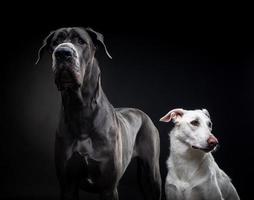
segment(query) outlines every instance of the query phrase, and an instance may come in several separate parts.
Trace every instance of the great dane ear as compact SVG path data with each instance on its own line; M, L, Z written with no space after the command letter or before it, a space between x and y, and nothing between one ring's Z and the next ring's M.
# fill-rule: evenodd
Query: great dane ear
M104 42L104 38L102 34L93 30L93 29L89 27L84 29L86 30L86 31L90 33L91 34L89 34L93 41L96 46L97 41L98 41L102 44L107 55L110 59L112 59L111 55L110 55Z
M55 31L52 31L43 41L43 43L39 50L38 49L38 54L37 59L35 63L36 66L39 62L42 54L44 53L45 49L48 49L49 48L49 44L54 35Z
M209 114L208 110L203 108L202 111L208 118L210 118L210 114Z
M169 121L173 120L173 122L177 122L175 121L184 114L185 110L184 110L181 108L176 108L178 109L174 109L170 111L160 119L160 121L165 122L171 122Z

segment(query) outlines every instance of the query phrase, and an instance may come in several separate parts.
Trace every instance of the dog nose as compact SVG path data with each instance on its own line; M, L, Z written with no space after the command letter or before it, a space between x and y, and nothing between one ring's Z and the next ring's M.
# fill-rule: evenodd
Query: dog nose
M218 145L219 142L218 141L216 137L212 135L210 136L209 137L207 141L209 147L212 148L213 148L217 145Z
M55 55L56 59L66 59L70 57L72 57L72 53L73 53L71 49L69 48L59 48L55 51Z

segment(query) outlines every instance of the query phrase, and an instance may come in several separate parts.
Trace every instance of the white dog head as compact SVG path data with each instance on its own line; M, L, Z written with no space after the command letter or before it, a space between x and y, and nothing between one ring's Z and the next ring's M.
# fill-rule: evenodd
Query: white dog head
M175 124L175 129L174 133L176 138L180 140L182 142L186 144L191 148L201 150L205 152L209 152L213 150L214 150L218 143L218 141L216 137L211 133L212 127L212 125L209 113L206 109L198 110L187 110L189 111L182 109L173 109L160 119L160 121L166 122L170 122L172 120Z

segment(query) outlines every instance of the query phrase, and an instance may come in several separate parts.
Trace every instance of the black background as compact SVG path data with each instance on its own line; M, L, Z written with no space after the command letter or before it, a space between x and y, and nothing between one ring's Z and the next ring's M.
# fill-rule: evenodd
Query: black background
M59 189L55 174L53 157L54 132L57 125L60 102L60 96L53 82L50 56L46 53L38 66L34 65L38 49L49 32L60 27L75 26L91 27L104 34L106 44L113 58L108 60L102 49L98 50L97 57L99 61L102 73L102 85L107 96L112 104L116 107L136 107L146 112L151 118L159 130L161 141L161 172L163 181L166 175L166 168L165 163L169 150L168 132L172 129L172 124L163 124L158 121L160 117L173 108L180 107L187 109L207 108L211 115L214 126L213 132L220 141L221 148L213 154L219 166L230 176L242 199L252 199L253 162L254 118L253 92L254 88L254 46L251 16L245 9L236 8L216 6L209 11L207 6L195 10L178 6L152 5L149 10L143 5L138 7L134 4L123 4L109 9L100 5L94 6L72 3L54 6L45 2L26 5L12 5L6 9L8 14L2 14L2 30L1 45L4 53L1 62L1 130L0 148L1 158L0 165L1 199L9 198L40 199L57 199ZM140 193L137 187L135 161L128 169L119 186L120 199L140 199ZM90 195L89 198L96 199L96 195ZM88 195L82 192L83 197Z

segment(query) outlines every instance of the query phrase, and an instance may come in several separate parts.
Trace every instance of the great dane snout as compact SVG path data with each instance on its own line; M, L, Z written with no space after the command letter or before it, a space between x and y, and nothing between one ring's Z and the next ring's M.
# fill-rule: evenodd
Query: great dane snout
M79 56L77 56L77 51L75 49L74 45L71 43L63 43L59 45L58 45L55 49L53 53L53 58L58 62L66 61L71 59L75 59Z
M74 89L80 87L80 86L82 82L80 74L81 72L80 67L80 63L77 49L76 48L72 43L62 43L55 47L55 49L52 55L53 60L53 64L52 67L54 72L55 78L55 82L59 90L70 89Z
M56 50L58 51L55 51L55 55L56 59L60 60L64 60L72 57L73 55L73 50L67 47L61 47Z

